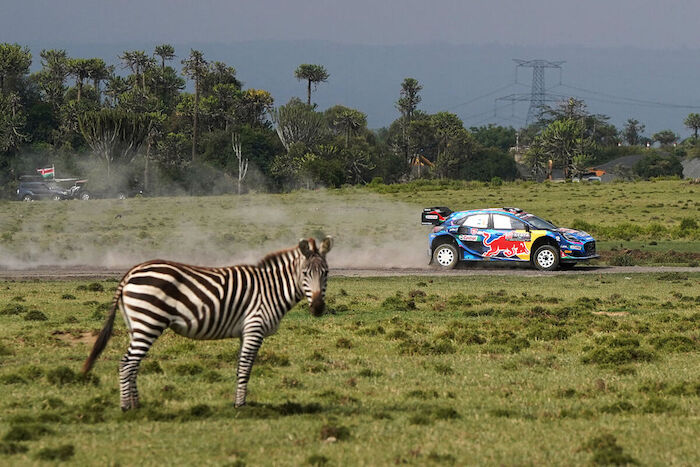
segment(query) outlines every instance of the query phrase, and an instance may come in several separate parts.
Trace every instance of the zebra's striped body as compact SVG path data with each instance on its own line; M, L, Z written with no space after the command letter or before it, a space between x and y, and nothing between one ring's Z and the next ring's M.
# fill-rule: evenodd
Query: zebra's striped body
M157 260L139 264L128 271L118 286L110 314L84 366L84 372L88 372L110 338L117 307L121 310L131 338L127 352L120 362L121 409L126 410L139 406L136 380L139 364L155 340L168 328L185 337L208 340L237 337L241 339L237 373L238 379L235 401L236 407L245 404L247 385L254 360L265 336L275 333L283 316L306 295L313 315L323 314L328 267L324 257L333 244L328 236L318 250L313 239L301 240L298 247L268 255L257 265L244 265L222 268L208 268Z

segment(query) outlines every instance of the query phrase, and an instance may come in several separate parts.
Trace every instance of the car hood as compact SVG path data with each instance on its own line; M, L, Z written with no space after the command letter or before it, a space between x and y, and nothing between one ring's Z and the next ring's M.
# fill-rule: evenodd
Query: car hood
M594 241L594 239L591 235L584 231L566 228L559 228L555 231L562 234L569 239L574 239L579 242L584 243L591 241Z

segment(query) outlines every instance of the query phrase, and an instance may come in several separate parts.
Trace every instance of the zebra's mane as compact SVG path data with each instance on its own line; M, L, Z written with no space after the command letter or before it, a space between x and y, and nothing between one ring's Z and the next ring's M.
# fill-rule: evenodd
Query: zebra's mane
M293 247L286 249L281 250L271 253L267 254L264 258L259 261L256 266L259 267L263 267L269 265L269 264L277 261L277 259L288 254L292 254L293 256L294 251L298 249L297 247Z

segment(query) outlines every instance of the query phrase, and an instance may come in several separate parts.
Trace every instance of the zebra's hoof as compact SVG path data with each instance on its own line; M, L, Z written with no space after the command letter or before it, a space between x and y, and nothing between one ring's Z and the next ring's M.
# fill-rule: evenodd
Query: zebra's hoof
M244 406L247 404L244 402L240 403L234 403L234 408L239 408Z

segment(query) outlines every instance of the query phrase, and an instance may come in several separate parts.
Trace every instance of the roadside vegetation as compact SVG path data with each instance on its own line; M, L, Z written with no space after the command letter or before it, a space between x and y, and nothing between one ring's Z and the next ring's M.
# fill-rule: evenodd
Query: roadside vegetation
M103 320L117 281L4 282L0 291L0 410L0 463L18 465L67 460L80 464L207 463L239 465L264 463L272 459L283 465L393 464L588 464L693 465L698 463L700 375L697 364L700 353L700 273L538 277L479 277L331 278L327 294L328 315L313 319L305 306L296 307L284 320L278 333L265 341L251 378L249 405L237 410L232 407L238 341L195 341L168 332L158 340L142 366L139 382L144 408L124 414L119 409L117 366L127 344L126 330L118 317L114 336L90 377L77 373Z
M125 50L117 57L72 57L63 49L44 49L36 56L20 44L0 43L0 197L14 198L21 175L36 175L38 169L55 167L55 178L88 178L87 189L104 196L127 190L158 195L241 193L249 190L279 192L303 188L363 185L377 179L390 183L429 179L475 180L479 181L586 177L593 167L626 155L643 156L635 166L617 166L608 171L625 180L666 176L683 176L682 160L700 155L700 115L691 112L683 123L694 135L684 139L670 130L661 129L647 137L644 124L631 117L622 128L616 128L605 115L591 114L584 101L569 96L543 110L536 121L523 129L489 124L468 127L455 112L439 111L431 114L421 109L423 84L410 76L396 83L396 119L382 128L369 128L367 115L362 110L337 104L321 110L313 101L314 93L334 84L334 72L319 64L300 64L296 70L287 70L290 81L298 79L299 96L282 103L255 83L241 83L234 65L211 60L201 50L178 51L170 44L157 45L153 51ZM33 62L38 70L30 74Z

